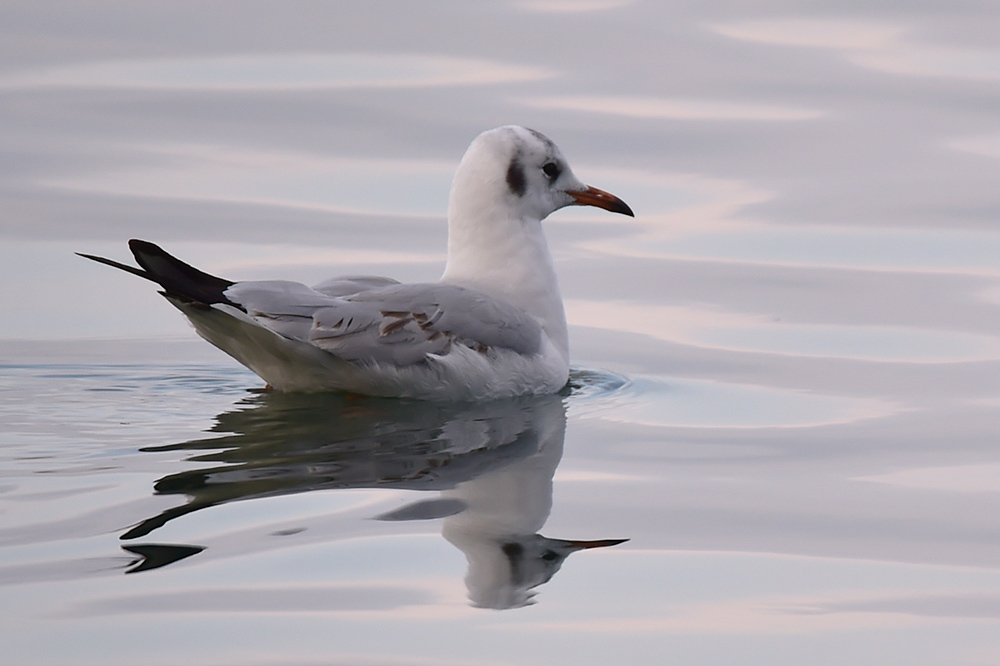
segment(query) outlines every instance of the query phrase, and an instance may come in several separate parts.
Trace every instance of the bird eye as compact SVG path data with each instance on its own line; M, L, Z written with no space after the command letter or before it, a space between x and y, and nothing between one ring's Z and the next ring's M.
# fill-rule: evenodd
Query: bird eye
M554 551L548 550L541 555L541 559L548 561L552 561L557 559L558 555Z
M547 162L542 168L543 172L550 181L554 181L560 174L560 169L558 165L554 162Z

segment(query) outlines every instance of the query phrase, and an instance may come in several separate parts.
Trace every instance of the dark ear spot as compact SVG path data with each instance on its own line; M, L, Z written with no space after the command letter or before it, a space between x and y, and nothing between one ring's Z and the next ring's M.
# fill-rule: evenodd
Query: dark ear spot
M501 549L508 559L511 571L511 579L515 584L521 580L520 563L524 549L521 544L514 542L502 544Z
M506 174L506 181L511 191L519 197L525 193L526 187L525 175L523 167L516 156L511 161Z

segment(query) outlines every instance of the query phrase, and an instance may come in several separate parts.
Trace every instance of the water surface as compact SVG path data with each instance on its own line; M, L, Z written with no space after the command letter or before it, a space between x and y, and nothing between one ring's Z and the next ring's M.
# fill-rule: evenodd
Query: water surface
M791 6L715 1L705 3L567 2L324 6L296 2L138 9L118 2L0 10L0 198L0 310L0 661L19 664L605 664L611 662L709 664L993 664L1000 653L1000 452L1000 288L997 270L1000 165L996 124L1000 13L981 2ZM445 254L444 216L452 172L469 141L482 130L505 123L524 123L554 138L583 180L623 197L638 214L634 220L574 208L557 212L546 224L567 304L574 369L571 385L560 395L469 405L266 393L260 381L199 340L147 283L73 257L75 250L125 259L127 238L147 238L206 270L234 279L287 278L314 283L338 273L376 273L404 280L436 280Z

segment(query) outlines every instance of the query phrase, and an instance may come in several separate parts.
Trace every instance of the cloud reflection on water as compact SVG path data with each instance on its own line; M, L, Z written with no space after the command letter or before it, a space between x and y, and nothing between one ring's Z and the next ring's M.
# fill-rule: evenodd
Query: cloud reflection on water
M762 104L692 99L601 96L597 97L579 96L551 97L544 96L533 98L526 98L519 100L521 104L535 108L603 114L646 119L704 121L795 121L819 118L826 114L822 111Z
M716 308L639 304L622 302L571 300L566 303L569 320L574 325L643 334L656 339L689 345L734 351L890 362L928 363L1000 359L1000 337L963 332L897 326L837 325L782 321L778 318L724 311Z
M215 145L160 144L132 147L143 152L150 163L147 167L113 167L40 182L41 186L61 190L118 195L284 206L342 213L360 212L411 216L434 215L443 220L449 187L455 166L454 162L423 160L340 158L315 155L258 151Z
M939 45L923 42L913 36L919 32L910 25L861 20L797 18L784 18L715 25L711 28L719 34L736 39L779 46L827 49L842 53L849 62L861 67L888 74L908 76L992 80L1000 79L1000 50Z
M539 80L551 77L552 73L537 67L517 66L477 59L416 54L356 53L251 53L242 55L107 61L73 64L13 72L0 76L0 89L61 88L126 88L146 90L250 91L273 90L330 90L334 89L426 87L493 84Z

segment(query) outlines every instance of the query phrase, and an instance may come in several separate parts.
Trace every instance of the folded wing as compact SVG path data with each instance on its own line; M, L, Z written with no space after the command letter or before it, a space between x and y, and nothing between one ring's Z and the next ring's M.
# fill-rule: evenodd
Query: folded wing
M542 345L542 330L538 321L521 310L502 301L456 286L444 284L399 284L383 278L335 278L314 289L295 282L271 281L236 283L225 290L225 296L261 325L285 337L308 342L347 361L385 363L403 366L419 363L434 355L446 355L456 343L486 354L490 349L503 349L526 355L537 353Z

